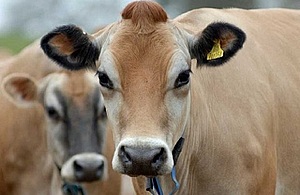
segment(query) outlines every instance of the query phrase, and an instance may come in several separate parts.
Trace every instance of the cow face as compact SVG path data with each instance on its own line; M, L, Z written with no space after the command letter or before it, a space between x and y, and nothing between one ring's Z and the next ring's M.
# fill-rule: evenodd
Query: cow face
M113 168L119 172L134 176L139 175L152 176L170 173L173 166L172 148L184 130L189 117L191 99L190 95L192 74L191 69L192 59L197 59L197 65L217 66L222 64L231 58L242 46L246 36L239 28L227 23L212 23L204 29L200 29L200 34L192 35L172 22L168 20L165 12L157 3L146 1L140 1L129 4L122 13L122 21L112 25L92 36L86 34L78 27L71 25L58 28L43 37L41 45L45 53L62 66L69 69L80 69L84 67L97 68L97 74L99 78L100 89L103 94L109 121L113 129L115 145L115 151L113 161Z
M62 179L71 182L86 182L104 179L107 171L107 165L106 158L102 155L105 139L105 135L106 117L102 99L97 81L93 74L81 71L79 72L70 72L54 73L44 78L42 82L37 85L33 78L28 75L17 73L7 76L2 85L8 96L17 106L30 106L35 103L39 102L43 105L45 112L48 146L56 165L60 170Z

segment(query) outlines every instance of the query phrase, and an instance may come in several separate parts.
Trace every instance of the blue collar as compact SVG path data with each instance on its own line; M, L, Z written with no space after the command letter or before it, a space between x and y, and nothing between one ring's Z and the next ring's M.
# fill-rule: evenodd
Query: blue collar
M176 178L176 171L175 166L177 162L179 156L182 150L184 142L184 138L182 137L180 137L178 141L176 143L172 151L174 165L171 172L171 177L175 185L175 186L170 194L171 195L175 194L178 190L180 186L180 185ZM153 195L155 194L155 190L158 195L163 195L163 191L162 190L161 185L158 178L156 177L150 177L152 178L147 178L146 189L146 191L148 191Z

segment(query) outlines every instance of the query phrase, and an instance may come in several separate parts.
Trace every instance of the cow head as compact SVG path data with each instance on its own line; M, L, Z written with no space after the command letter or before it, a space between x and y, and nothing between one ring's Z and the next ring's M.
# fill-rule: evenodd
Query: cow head
M2 84L2 89L10 100L19 107L33 106L34 104L39 103L44 107L45 112L48 146L56 166L61 170L60 172L62 179L71 182L87 182L104 179L107 171L107 165L106 158L102 155L105 139L106 116L97 81L94 74L82 71L73 73L68 71L68 72L53 73L44 78L41 82L37 83L34 78L24 73L14 73L6 77Z
M199 29L199 34L191 34L167 18L166 12L157 3L149 1L140 1L129 4L123 11L121 21L113 24L93 35L89 35L74 25L63 26L56 29L42 38L41 45L43 50L49 57L65 68L75 70L83 68L97 69L101 91L103 95L109 121L113 129L115 145L115 151L113 161L113 168L119 172L134 176L139 175L152 176L170 173L173 166L172 149L175 143L185 128L189 116L191 97L190 93L192 73L191 69L192 59L197 59L197 66L214 66L221 65L232 57L242 46L245 40L245 34L239 28L227 23L212 23L203 29Z

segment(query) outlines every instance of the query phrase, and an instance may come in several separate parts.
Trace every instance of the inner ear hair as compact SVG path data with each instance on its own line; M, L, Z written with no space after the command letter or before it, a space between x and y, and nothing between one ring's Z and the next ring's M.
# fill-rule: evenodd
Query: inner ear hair
M51 39L50 38L49 42L48 42L50 46L56 50L55 52L63 56L64 55L71 55L74 51L75 49L71 41L66 35L61 33L62 34L58 34Z
M226 51L226 50L231 49L232 49L232 48L235 44L234 45L235 41L237 41L237 38L232 32L228 31L226 32L224 32L221 36L219 40L220 40L220 44L222 49ZM233 44L231 44L232 42Z
M1 90L3 93L12 103L23 106L29 105L37 100L37 95L38 97L37 90L37 85L35 79L28 75L29 74L21 73L14 73L5 77L2 82L1 86Z

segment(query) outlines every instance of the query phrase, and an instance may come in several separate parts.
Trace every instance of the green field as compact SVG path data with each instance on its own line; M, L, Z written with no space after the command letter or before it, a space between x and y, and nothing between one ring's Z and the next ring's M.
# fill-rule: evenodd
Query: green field
M33 41L33 39L30 39L23 36L17 33L12 33L8 34L0 35L0 48L2 48L6 49L10 51L14 54L15 54L21 51L22 49Z

